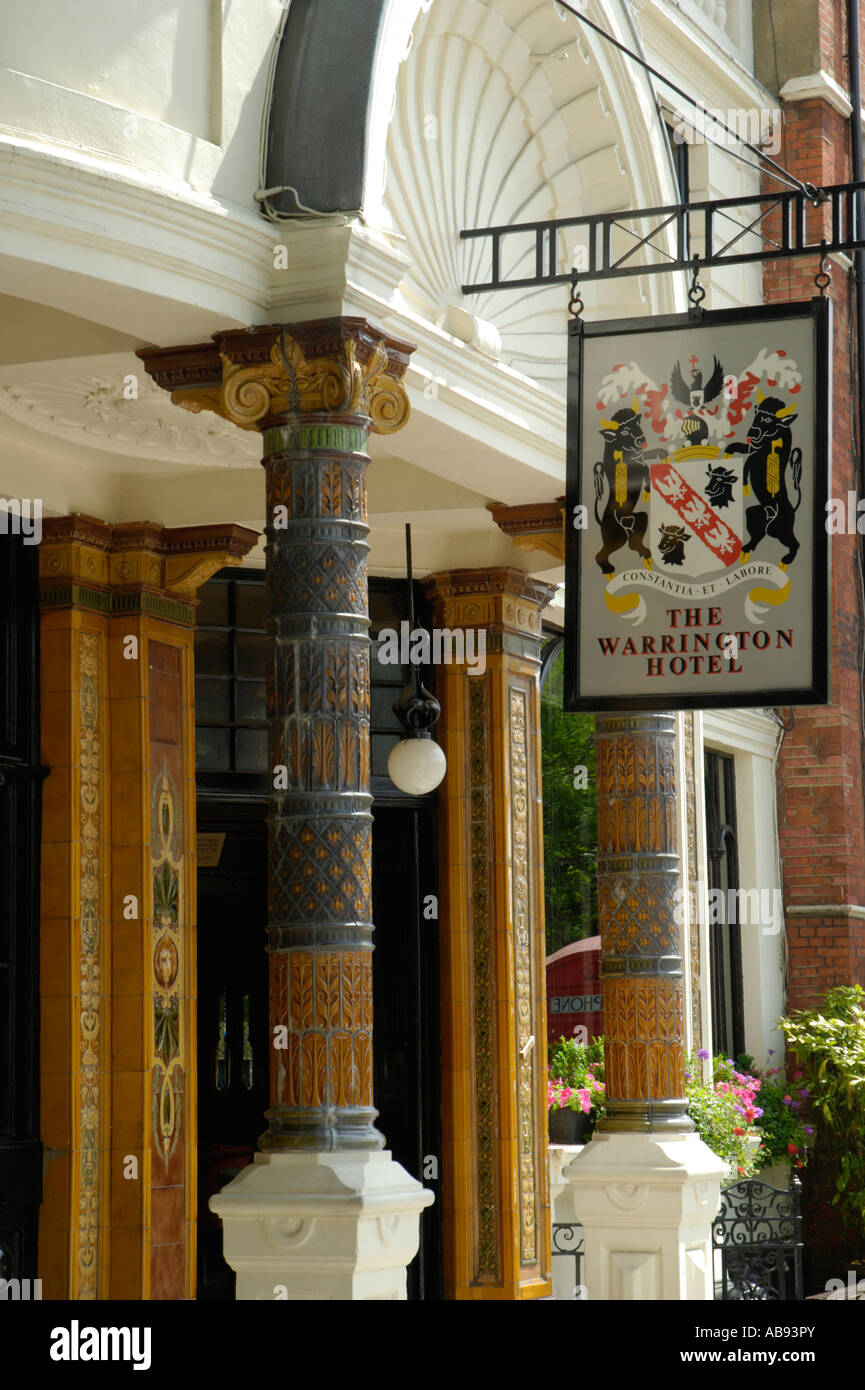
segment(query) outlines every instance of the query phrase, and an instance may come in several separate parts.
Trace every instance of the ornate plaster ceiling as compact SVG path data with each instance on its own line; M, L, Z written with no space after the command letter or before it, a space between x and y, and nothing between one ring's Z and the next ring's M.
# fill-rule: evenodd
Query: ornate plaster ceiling
M149 381L137 359L125 354L72 362L52 362L0 371L0 412L41 434L116 455L173 464L211 468L256 467L260 460L260 442L257 435L249 435L212 414L192 414L172 404L166 393Z

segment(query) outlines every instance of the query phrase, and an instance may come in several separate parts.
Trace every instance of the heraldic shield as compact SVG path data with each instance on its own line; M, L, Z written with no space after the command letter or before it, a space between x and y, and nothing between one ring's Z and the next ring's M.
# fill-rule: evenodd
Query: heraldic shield
M676 450L650 466L649 528L646 538L652 552L652 568L672 576L700 578L720 573L736 564L743 548L744 520L743 483L743 460L726 455L722 447L701 444Z

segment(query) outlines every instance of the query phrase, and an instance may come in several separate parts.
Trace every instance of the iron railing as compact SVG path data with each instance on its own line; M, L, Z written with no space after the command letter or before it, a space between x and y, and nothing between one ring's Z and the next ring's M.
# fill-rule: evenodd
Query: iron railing
M715 1298L740 1301L777 1301L802 1300L804 1296L802 1254L801 1182L794 1177L789 1191L774 1188L756 1179L747 1179L727 1187L722 1193L721 1209L713 1225L713 1246L721 1253L721 1280Z
M757 1179L746 1179L722 1190L720 1211L712 1227L713 1249L720 1253L721 1276L715 1287L715 1300L734 1301L798 1301L804 1299L801 1183L794 1177L790 1190L777 1189ZM552 1256L574 1258L574 1290L582 1285L585 1254L584 1231L580 1223L552 1223Z
M553 1223L551 1251L553 1257L570 1257L574 1259L574 1282L575 1296L582 1284L582 1269L585 1252L583 1226L579 1223Z

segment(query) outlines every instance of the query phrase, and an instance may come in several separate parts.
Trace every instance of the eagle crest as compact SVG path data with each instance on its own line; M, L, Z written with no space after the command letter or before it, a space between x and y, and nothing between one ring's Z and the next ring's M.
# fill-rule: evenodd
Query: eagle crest
M724 376L723 368L717 357L714 357L714 364L712 372L704 387L702 371L694 369L690 386L686 384L678 360L674 365L670 374L670 382L672 394L680 403L693 409L701 408L715 399L720 393L723 386Z

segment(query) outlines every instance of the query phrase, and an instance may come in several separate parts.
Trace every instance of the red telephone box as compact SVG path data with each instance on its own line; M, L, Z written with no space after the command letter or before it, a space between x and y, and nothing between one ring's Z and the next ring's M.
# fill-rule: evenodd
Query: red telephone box
M584 1026L589 1039L603 1034L603 1018L601 998L600 965L601 937L597 935L569 944L546 958L548 1037L550 1049L554 1048L561 1036L568 1036L586 1040L586 1036L575 1031Z

